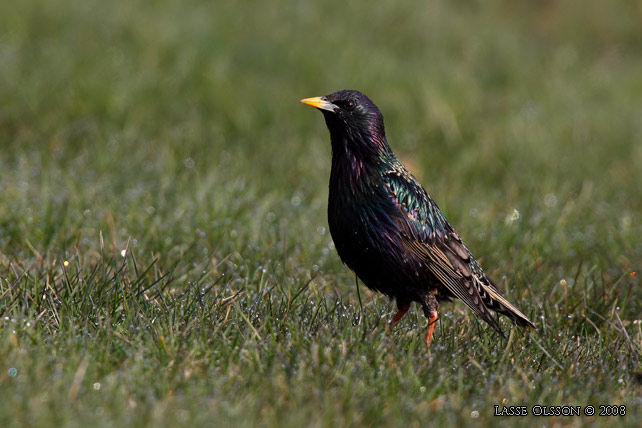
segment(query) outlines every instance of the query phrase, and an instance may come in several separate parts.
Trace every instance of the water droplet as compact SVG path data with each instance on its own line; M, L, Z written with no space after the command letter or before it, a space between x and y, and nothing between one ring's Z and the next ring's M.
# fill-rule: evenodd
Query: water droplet
M507 217L507 221L508 223L512 223L517 222L520 218L520 214L518 210L516 209L514 209L512 213Z
M9 377L14 377L16 376L18 372L17 368L16 368L13 367L8 369L7 373Z
M101 386L102 385L98 382L95 382L93 385L93 389L96 390L100 390Z
M187 157L184 162L184 166L188 169L190 169L194 167L194 161L191 157Z

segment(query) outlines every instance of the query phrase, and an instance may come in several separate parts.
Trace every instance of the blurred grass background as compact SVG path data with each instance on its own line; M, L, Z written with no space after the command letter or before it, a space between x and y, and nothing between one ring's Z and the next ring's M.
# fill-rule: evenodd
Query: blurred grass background
M640 411L641 294L639 275L642 252L642 7L641 1L454 2L405 0L375 6L366 1L182 2L29 1L0 3L0 358L2 362L0 416L1 426L178 425L219 423L233 426L422 425L433 423L516 424L516 420L492 418L493 405L624 404L630 410L625 418L521 419L517 424L625 423L635 427ZM299 99L348 88L364 91L383 110L390 145L420 179L490 274L538 325L537 333L512 332L508 342L484 328L459 305L445 305L432 350L422 347L424 321L419 311L391 330L386 323L393 310L386 298L365 293L366 313L361 323L353 277L334 254L325 216L330 157L329 139L321 115L297 103Z

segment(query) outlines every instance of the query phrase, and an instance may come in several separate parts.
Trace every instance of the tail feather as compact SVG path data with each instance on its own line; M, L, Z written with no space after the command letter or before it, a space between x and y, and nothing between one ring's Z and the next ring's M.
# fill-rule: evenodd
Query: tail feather
M505 315L515 321L518 325L535 329L534 324L514 305L502 296L492 284L485 284L483 281L476 278L479 287L480 295L489 309Z

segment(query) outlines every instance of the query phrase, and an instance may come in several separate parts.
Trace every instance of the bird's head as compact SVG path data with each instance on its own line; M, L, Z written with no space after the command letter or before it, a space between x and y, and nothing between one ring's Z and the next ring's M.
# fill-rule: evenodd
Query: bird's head
M341 149L347 150L354 155L361 157L372 156L390 149L386 142L383 117L376 105L365 95L355 90L341 90L325 96L302 99L301 103L317 108L323 113L331 136L333 151Z

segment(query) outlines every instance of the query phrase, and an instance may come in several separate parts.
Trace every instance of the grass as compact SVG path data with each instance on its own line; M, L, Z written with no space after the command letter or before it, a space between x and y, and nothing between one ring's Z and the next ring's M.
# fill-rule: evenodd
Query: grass
M428 2L404 0L373 8L369 2L143 2L74 2L32 0L0 4L0 365L0 426L423 426L430 425L638 426L641 409L642 293L640 289L642 238L642 55L639 3L630 1L614 7L604 2ZM320 114L298 104L298 100L344 88L361 89L384 111L389 142L430 191L490 275L538 326L529 334L504 322L509 339L503 340L458 304L445 304L430 350L422 342L426 321L415 307L398 326L387 326L395 307L385 299L362 288L362 314L352 276L335 255L325 217L330 154L328 136ZM493 405L548 405L626 405L626 416L495 418Z

